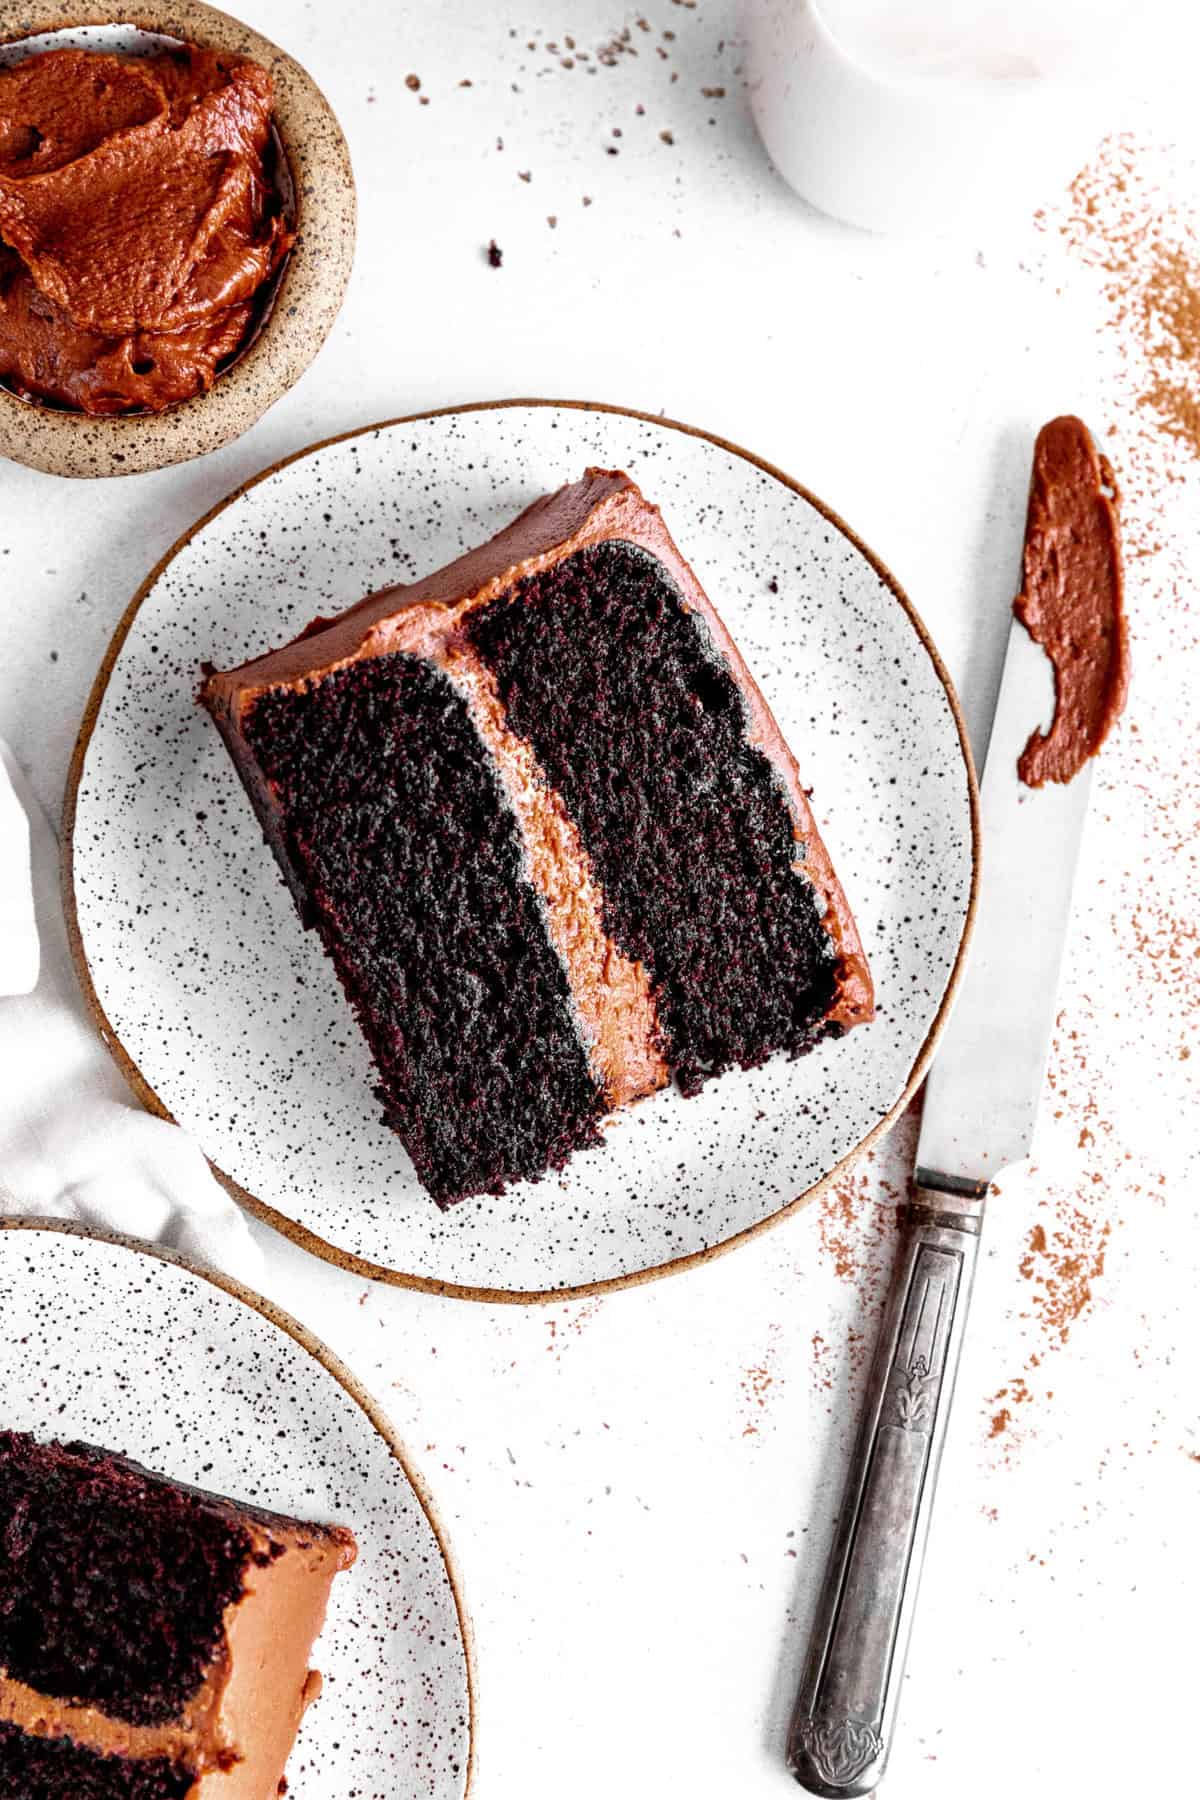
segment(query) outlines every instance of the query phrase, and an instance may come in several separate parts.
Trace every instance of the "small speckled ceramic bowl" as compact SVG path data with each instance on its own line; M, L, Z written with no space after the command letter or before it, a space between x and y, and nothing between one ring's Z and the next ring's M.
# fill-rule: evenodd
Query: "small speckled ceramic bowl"
M146 472L204 455L246 432L299 378L318 352L340 309L353 260L356 212L354 183L346 140L328 102L306 71L273 43L202 0L136 0L129 6L74 0L0 0L0 45L47 49L69 44L99 49L128 49L141 37L185 41L254 59L270 70L276 87L275 123L298 234L257 331L209 391L162 412L96 417L25 400L0 383L0 455L45 472L70 477L98 477Z

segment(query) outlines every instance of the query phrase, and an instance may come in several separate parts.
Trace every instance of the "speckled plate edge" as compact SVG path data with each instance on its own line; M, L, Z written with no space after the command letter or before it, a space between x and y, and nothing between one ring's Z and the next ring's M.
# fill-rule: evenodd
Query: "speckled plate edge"
M0 1231L42 1231L107 1244L172 1265L219 1289L258 1312L268 1322L290 1337L329 1373L363 1412L400 1466L429 1525L442 1558L455 1607L463 1649L468 1705L467 1774L463 1794L465 1800L472 1794L476 1762L477 1676L473 1630L463 1596L456 1562L430 1492L385 1413L338 1356L292 1315L230 1276L196 1264L174 1251L121 1234L102 1232L75 1222L16 1215L0 1217Z
M270 69L276 84L275 122L289 162L296 195L299 238L285 266L268 316L251 343L209 391L161 412L97 417L30 404L0 387L0 455L50 475L87 478L145 473L204 455L243 434L297 382L319 352L338 315L351 272L356 237L356 196L348 145L329 102L308 72L281 48L240 21L201 0L65 0L0 0L0 46L71 28L121 25L253 58Z
M117 626L92 687L79 730L68 773L61 828L62 897L69 942L85 1001L103 1040L131 1088L148 1111L174 1123L173 1116L145 1078L112 1027L99 1000L82 941L74 893L74 831L79 787L90 741L114 665L141 604L173 559L207 524L249 490L291 464L329 446L420 420L520 407L536 407L618 415L703 440L742 459L799 495L857 549L900 605L941 682L956 727L967 786L971 828L971 889L955 962L940 1005L901 1092L892 1107L826 1175L769 1216L717 1243L641 1270L573 1286L533 1290L476 1287L390 1269L339 1248L252 1194L213 1163L213 1174L242 1206L307 1250L352 1273L391 1285L485 1303L535 1304L613 1292L702 1265L767 1230L822 1193L898 1119L923 1078L956 995L974 924L980 880L980 823L977 779L963 715L951 679L920 616L887 566L829 506L778 467L718 435L658 415L603 402L516 398L451 406L384 420L321 440L269 466L210 509L161 558L134 595Z

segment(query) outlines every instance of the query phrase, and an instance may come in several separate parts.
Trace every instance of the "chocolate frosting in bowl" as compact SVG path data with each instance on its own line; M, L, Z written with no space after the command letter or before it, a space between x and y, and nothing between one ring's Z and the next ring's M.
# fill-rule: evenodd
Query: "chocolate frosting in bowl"
M209 389L252 330L259 299L294 241L271 170L273 77L258 63L186 44L160 55L132 58L66 47L37 54L0 72L0 374L20 395L96 415L166 408Z
M16 333L34 367L0 380L0 456L61 477L88 479L139 474L203 456L243 433L288 391L317 355L337 316L353 262L357 205L348 147L333 110L308 72L281 46L204 0L139 0L135 19L108 0L44 0L33 16L22 0L0 0L0 69L18 69L65 49L103 56L128 70L189 46L229 68L252 63L268 73L274 90L269 139L263 161L272 189L267 212L274 219L280 206L293 245L248 300L232 299L212 317L154 333L153 371L135 332L115 337L79 324L72 339L31 277L16 298ZM69 133L52 106L46 120L60 156L87 143L87 132ZM0 288L26 267L16 252L0 250ZM129 98L123 90L99 111L103 128L114 126ZM29 157L29 141L19 135L8 151L0 144L0 159ZM157 406L139 383L158 382ZM88 411L76 388L88 389Z

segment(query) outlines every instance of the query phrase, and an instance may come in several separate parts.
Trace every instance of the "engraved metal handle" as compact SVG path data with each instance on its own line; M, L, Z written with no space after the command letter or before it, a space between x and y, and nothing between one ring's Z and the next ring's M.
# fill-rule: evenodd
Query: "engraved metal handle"
M898 1699L977 1254L986 1189L921 1171L913 1196L866 1395L864 1411L789 1736L787 1760L798 1782L813 1794L840 1800L871 1794L882 1777L894 1734Z

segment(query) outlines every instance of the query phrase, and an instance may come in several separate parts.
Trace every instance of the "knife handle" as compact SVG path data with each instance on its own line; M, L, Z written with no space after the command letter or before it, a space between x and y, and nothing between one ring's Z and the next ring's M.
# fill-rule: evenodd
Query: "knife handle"
M899 1694L977 1255L986 1189L972 1194L915 1187L867 1388L864 1410L788 1740L788 1762L797 1781L812 1794L838 1800L871 1794L883 1775L895 1729Z

